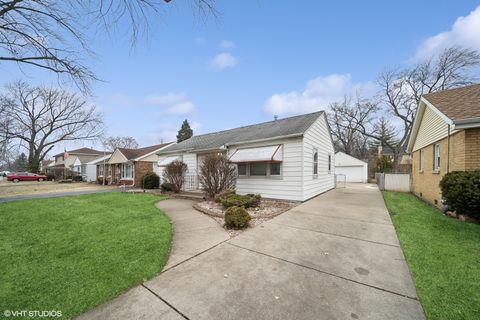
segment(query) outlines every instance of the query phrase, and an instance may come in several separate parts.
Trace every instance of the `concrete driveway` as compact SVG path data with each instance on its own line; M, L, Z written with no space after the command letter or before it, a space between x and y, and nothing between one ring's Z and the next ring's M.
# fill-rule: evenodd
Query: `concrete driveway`
M399 319L425 319L403 254L379 190L374 185L352 184L346 188L334 190L308 201L273 219L228 241L221 242L207 250L171 267L155 278L143 284L143 288L149 291L148 299L143 298L132 301L121 300L117 303L137 318L150 319ZM102 312L102 316L111 315L118 319L125 313L111 312Z

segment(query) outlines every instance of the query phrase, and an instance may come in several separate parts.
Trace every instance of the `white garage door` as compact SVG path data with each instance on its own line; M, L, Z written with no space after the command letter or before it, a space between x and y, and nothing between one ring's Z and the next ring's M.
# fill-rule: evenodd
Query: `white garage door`
M346 181L349 182L363 182L364 172L364 166L336 166L335 169L335 174L344 174L346 177Z

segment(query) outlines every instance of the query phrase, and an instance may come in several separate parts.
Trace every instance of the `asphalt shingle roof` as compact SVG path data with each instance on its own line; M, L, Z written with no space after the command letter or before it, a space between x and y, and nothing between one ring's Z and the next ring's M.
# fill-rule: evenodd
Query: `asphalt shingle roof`
M67 151L67 153L70 155L74 154L79 154L96 155L103 155L103 151L101 151L89 148L84 147L82 148L76 149ZM63 152L59 153L54 156L58 156L63 154Z
M424 95L424 98L434 105L439 111L443 113L449 118L453 120L461 120L480 117L480 83L459 88L445 90Z
M151 146L136 149L118 148L119 151L129 160L131 160L145 155L161 148L171 143L166 143L164 144L159 144Z
M216 132L195 136L179 143L163 149L161 153L166 152L189 150L197 150L222 148L222 146L237 143L284 136L298 134L303 134L316 120L319 116L323 114L323 110L318 112L311 113L252 125Z

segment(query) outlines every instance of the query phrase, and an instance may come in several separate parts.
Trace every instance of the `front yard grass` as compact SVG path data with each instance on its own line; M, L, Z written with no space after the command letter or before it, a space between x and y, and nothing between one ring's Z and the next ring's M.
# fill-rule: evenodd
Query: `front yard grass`
M384 198L394 224L416 286L419 297L428 319L478 319L480 314L480 225L462 222L442 215L438 210L424 203L411 194L392 192L384 192Z
M147 194L110 193L47 199L27 200L0 204L0 310L42 310L60 310L65 318L81 313L118 295L127 289L160 272L167 260L172 238L172 230L170 219L153 205L163 198Z

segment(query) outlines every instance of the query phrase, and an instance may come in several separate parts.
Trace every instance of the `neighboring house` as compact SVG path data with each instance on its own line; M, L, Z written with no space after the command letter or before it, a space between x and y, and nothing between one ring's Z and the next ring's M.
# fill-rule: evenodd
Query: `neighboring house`
M383 146L379 145L378 148L378 157L384 156L392 160L392 164L394 160L394 154L393 149L387 146ZM410 154L403 150L403 154L401 156L400 161L400 165L408 166L412 164L412 159Z
M97 181L97 165L102 165L102 169L103 169L103 165L104 163L108 163L108 161L111 155L111 153L107 153L106 155L95 159L95 160L88 162L84 165L85 167L85 173L83 176L83 180L88 182Z
M93 160L99 157L104 155L104 151L101 151L89 148L82 148L68 151L60 153L54 156L55 162L55 167L65 167L72 170L75 168L77 172L81 173L81 165ZM65 158L66 154L68 156Z
M147 172L153 172L157 171L158 157L157 153L172 143L165 143L142 148L135 149L117 148L110 157L104 169L103 163L97 163L97 178L105 176L106 180L108 184L132 185L140 187L140 181L143 174Z
M442 197L439 185L442 178L447 172L476 170L480 170L480 84L432 93L422 96L417 111L408 145L408 150L413 156L412 185L413 193L440 208Z
M199 169L205 156L210 153L226 153L232 163L236 163L238 176L236 184L236 190L239 194L258 193L267 198L283 199L303 201L334 188L334 149L329 127L324 112L318 112L303 115L196 136L164 149L159 153L158 174L161 175L165 166L178 158L188 165L185 189L196 189L200 187L198 180Z
M345 182L357 182L366 183L368 180L368 163L342 152L337 152L335 155L335 174L341 174L345 175ZM341 177L338 178L341 179Z
M40 162L39 171L41 172L45 172L49 166L50 167L51 167L55 165L55 161L53 160L43 160Z

